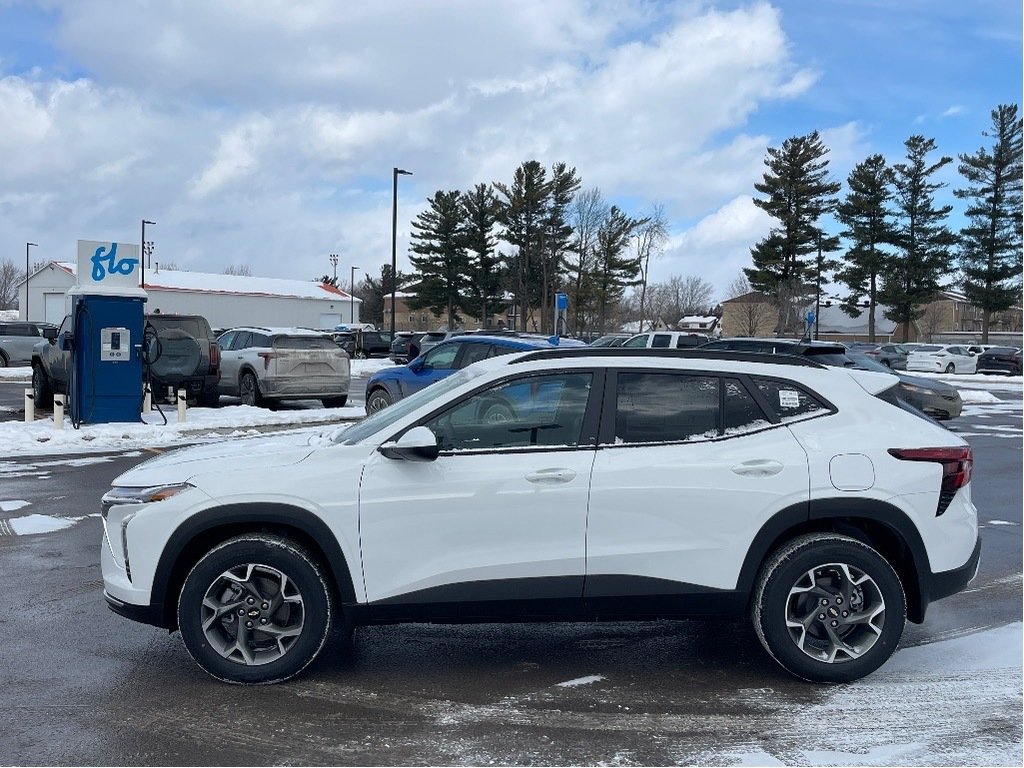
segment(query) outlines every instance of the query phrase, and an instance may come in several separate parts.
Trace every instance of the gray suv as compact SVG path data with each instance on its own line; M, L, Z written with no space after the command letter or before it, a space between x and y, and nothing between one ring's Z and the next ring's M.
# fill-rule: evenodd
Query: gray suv
M49 323L13 321L11 322L0 322L0 367L4 367L16 365L27 365L31 363L33 347L43 339L42 329L46 327L56 327Z

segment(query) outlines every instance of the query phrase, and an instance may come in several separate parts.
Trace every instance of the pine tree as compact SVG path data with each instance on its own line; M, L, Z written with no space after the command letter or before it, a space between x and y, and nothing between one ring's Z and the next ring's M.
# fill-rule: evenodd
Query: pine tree
M525 161L515 172L511 186L495 181L493 186L500 196L498 219L503 228L500 237L515 248L515 252L506 256L507 267L518 307L521 331L527 330L529 309L542 306L539 286L542 269L544 230L547 213L547 204L551 187L545 168L535 160Z
M840 234L851 244L843 257L844 263L836 278L850 289L843 301L843 309L854 318L862 314L857 306L867 295L869 340L874 342L876 338L876 309L880 276L888 254L880 247L892 242L894 236L888 208L893 195L891 186L894 176L881 155L875 154L855 166L847 180L848 196L837 206L836 217L845 228Z
M605 332L610 308L622 300L626 287L637 285L640 268L637 258L627 255L630 239L637 228L647 223L648 219L634 219L626 215L617 207L613 205L597 233L596 241L594 271L594 284L598 313L599 331Z
M444 314L448 329L454 329L460 321L458 313L463 307L465 295L469 286L469 261L466 250L463 210L461 204L462 194L456 190L446 192L439 190L429 200L429 209L419 214L413 222L412 243L410 261L414 269L415 296L409 299L409 308L418 309L428 306L434 314Z
M895 216L893 241L898 251L885 260L880 301L889 307L887 318L904 325L902 341L909 341L909 326L925 312L921 306L932 300L940 288L940 281L952 268L952 247L957 239L944 223L953 206L936 207L933 194L947 185L930 178L953 159L945 155L929 166L925 157L936 148L935 141L916 134L906 140L907 162L894 165Z
M1022 124L1016 104L999 106L991 112L992 131L983 131L983 135L994 140L991 149L981 148L971 155L960 154L958 170L969 186L954 190L956 197L969 201L965 213L969 223L961 231L959 259L963 289L969 301L983 310L982 343L987 343L993 313L1009 309L1019 300L1022 264Z
M385 324L384 309L384 297L390 297L392 292L392 283L395 290L400 290L408 283L409 277L401 272L397 272L397 281L392 281L392 269L390 264L383 264L380 268L380 278L376 279L367 274L354 292L355 296L363 302L360 313L362 319L366 322L371 322L382 328Z
M575 168L567 168L566 163L556 163L552 168L551 178L545 216L543 224L543 244L540 295L541 303L542 329L555 334L554 294L557 289L562 270L563 259L571 246L573 229L568 220L569 208L581 184Z
M465 244L468 251L469 267L469 287L467 293L467 312L472 305L486 327L490 316L503 307L501 289L503 278L499 255L496 251L496 240L493 234L497 221L498 202L491 188L484 184L477 184L472 190L464 194L461 202L465 224Z
M818 224L820 218L832 212L841 185L831 180L828 171L827 149L816 131L804 136L790 137L780 148L768 148L768 154L764 162L768 169L754 188L767 197L753 199L754 203L780 223L750 250L754 266L743 270L753 287L773 297L780 314L780 333L792 332L797 326L796 311L812 291L807 281L814 275L820 276L825 266L807 258L812 254L827 250L824 234Z

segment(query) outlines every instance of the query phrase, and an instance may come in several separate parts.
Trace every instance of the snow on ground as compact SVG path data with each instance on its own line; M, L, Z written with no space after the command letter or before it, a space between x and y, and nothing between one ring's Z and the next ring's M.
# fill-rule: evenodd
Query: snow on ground
M920 646L900 649L879 671L855 683L836 687L822 702L780 707L778 732L764 734L762 743L749 744L749 750L717 752L707 756L719 765L1021 765L1022 746L1020 724L1022 680L1022 624L1014 624Z

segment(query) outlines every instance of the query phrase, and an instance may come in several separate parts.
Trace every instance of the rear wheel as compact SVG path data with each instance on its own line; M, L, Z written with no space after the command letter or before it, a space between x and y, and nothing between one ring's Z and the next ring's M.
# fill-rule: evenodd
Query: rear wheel
M267 534L248 534L229 539L204 555L186 578L178 602L178 621L183 641L192 658L210 675L227 682L249 684L280 682L298 674L318 655L326 640L331 623L332 601L328 582L314 558L303 548L285 539Z
M329 408L337 408L344 407L348 399L348 395L331 398L323 398L321 401L324 407Z
M364 349L360 348L355 350L354 357L357 359L368 359L368 354Z
M247 372L242 375L239 387L239 395L243 404L258 407L263 406L263 398L259 390L258 382L255 375L251 372Z
M40 363L33 364L32 386L34 405L38 408L48 408L52 406L53 398L53 392L47 376Z
M824 533L801 536L778 549L763 566L753 596L752 621L761 643L778 663L795 676L815 682L838 683L856 680L874 671L890 657L897 647L905 625L906 601L901 582L891 566L877 551L856 539L836 534Z

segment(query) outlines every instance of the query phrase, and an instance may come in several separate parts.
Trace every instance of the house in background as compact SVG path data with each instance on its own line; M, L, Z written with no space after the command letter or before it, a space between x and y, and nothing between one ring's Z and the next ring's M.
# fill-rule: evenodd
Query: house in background
M359 323L361 300L333 286L311 281L157 269L146 271L144 287L148 295L145 312L159 311L166 314L198 314L206 318L213 327L229 327L238 325L289 326L330 329L342 323ZM76 284L76 263L50 262L32 274L19 290L19 306L24 307L27 288L29 319L59 324L69 310L66 291Z

